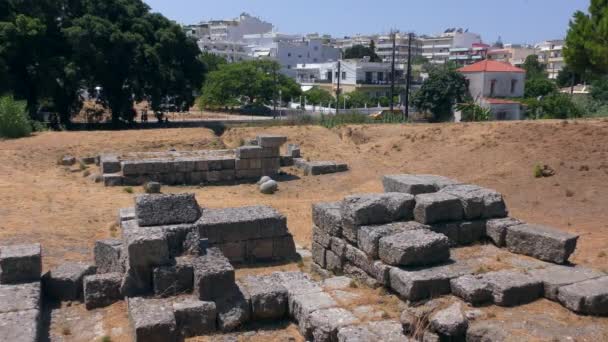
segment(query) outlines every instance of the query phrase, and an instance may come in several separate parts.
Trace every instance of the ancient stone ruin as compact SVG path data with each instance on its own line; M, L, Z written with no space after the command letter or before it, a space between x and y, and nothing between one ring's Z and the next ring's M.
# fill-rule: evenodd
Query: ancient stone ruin
M312 162L302 159L299 146L291 144L287 146L286 154L281 155L281 147L287 140L286 136L266 135L260 135L248 145L228 150L205 150L185 152L172 151L166 152L136 152L119 155L115 154L101 154L98 161L103 176L103 181L106 186L135 186L142 185L148 182L157 182L167 185L194 185L256 180L264 176L274 177L280 172L280 168L294 165L299 168L307 175L317 175L345 171L349 168L345 164L332 162Z

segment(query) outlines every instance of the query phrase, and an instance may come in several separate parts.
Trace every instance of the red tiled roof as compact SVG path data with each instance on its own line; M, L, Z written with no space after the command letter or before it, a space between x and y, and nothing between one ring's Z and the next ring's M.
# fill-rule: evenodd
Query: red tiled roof
M491 104L520 104L520 102L515 101L506 99L490 98L484 98L483 100L488 103Z
M506 72L521 73L525 73L525 70L514 66L508 63L501 62L490 60L484 60L461 68L457 70L462 73L481 72Z

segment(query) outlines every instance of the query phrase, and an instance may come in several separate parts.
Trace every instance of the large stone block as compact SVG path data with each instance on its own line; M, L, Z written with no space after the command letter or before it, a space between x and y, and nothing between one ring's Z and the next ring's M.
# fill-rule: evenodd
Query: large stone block
M377 288L382 285L376 278L374 274L369 273L359 267L358 267L347 261L343 265L343 274L347 275L368 287L373 288Z
M332 272L337 273L341 273L343 268L344 259L332 251L330 250L326 250L325 253L325 264L326 269Z
M357 242L359 226L380 224L411 219L413 217L414 199L413 195L398 193L385 193L383 194L371 194L347 196L343 201L341 207L343 236L353 243Z
M309 321L308 322L310 314L316 311L329 308L337 307L338 303L328 294L324 292L310 292L312 293L307 293L296 295L290 301L290 312L293 318L298 322L300 333L305 334Z
M450 257L449 242L448 238L444 235L424 229L416 229L398 233L381 238L379 242L379 256L381 260L387 264L395 266L415 266L432 265L447 261Z
M257 159L261 158L263 149L261 146L241 146L236 149L236 156L237 160L240 159Z
M96 267L82 262L68 262L57 267L44 274L42 278L44 293L49 297L61 301L73 301L83 299L83 277L96 273Z
M464 218L468 220L483 218L487 219L492 218L499 218L506 217L508 213L502 194L501 194L494 190L485 188L476 185L463 184L459 185L450 185L439 191L453 195L460 199L464 212Z
M278 261L290 260L295 259L297 255L295 243L292 234L286 234L288 235L273 238L273 260Z
M94 253L95 264L97 268L97 273L103 274L104 273L123 272L123 266L121 262L122 241L117 239L110 239L106 240L100 240L95 242Z
M390 271L390 287L404 298L413 301L417 301L425 299L432 298L442 295L449 294L451 290L450 285L450 280L465 275L474 273L472 265L466 262L452 262L447 264L433 267L409 270L402 269L394 267Z
M472 323L467 331L466 342L503 342L509 340L509 333L505 330L503 325L499 322L489 321L479 321L479 322Z
M273 208L266 206L250 206L248 207L217 209L206 209L197 223L197 227L201 237L209 239L210 244L229 242L244 241L253 239L270 238L284 236L288 234L286 217Z
M30 310L40 310L42 304L41 287L40 282L35 282L31 283L6 285L0 285L0 313L23 311Z
M273 276L249 276L241 279L241 284L246 289L250 296L252 312L252 320L280 320L286 317L288 312L288 293L285 287L275 282Z
M273 281L282 286L287 290L288 302L288 314L297 321L308 305L308 301L313 299L315 295L319 294L320 296L327 295L321 291L323 291L319 284L313 281L308 274L300 272L276 272L271 275ZM312 295L309 297L304 295ZM330 300L332 298L328 296Z
M326 255L326 249L321 245L315 242L313 242L311 246L313 247L311 248L312 254L312 261L324 268L326 267L325 259Z
M237 329L251 320L251 300L249 295L245 288L240 284L238 283L230 289L227 289L222 297L216 300L217 312L218 312L217 321L219 330L223 332L229 332Z
M176 258L176 264L171 266L162 266L154 269L153 274L153 283L155 295L162 297L167 297L192 291L194 279L194 268L187 258Z
M606 275L605 273L595 270L583 267L573 267L556 265L545 268L536 269L530 272L533 277L543 282L545 298L555 301L558 301L558 293L560 288L572 284L601 277Z
M488 283L484 278L483 275L466 275L461 277L453 279L450 282L451 290L452 294L475 306L484 304L493 301L492 291Z
M448 237L451 246L463 246L472 244L481 241L486 235L486 220L475 220L473 221L447 222L432 224L431 229L435 232L440 233Z
M124 176L123 178L122 174L117 173L113 173L111 174L103 174L102 179L103 177L104 186L108 187L113 186L122 186L123 184Z
M121 284L123 275L120 273L104 273L106 274L101 274L86 276L83 281L84 302L87 310L90 310L108 306L122 299L121 290Z
M318 175L329 174L339 172L337 163L333 161L306 161L304 169L304 174L307 175L317 176Z
M120 224L125 221L132 220L136 219L135 209L134 207L130 207L128 208L123 208L119 209L119 211L117 223Z
M458 182L442 176L428 175L419 175L403 174L401 175L388 175L383 177L383 183L385 192L397 192L406 193L414 195L436 192L449 185L459 184Z
M40 244L32 244L30 245L22 245L0 246L0 284L10 284L30 282L40 280L42 266L41 261L41 248Z
M542 297L543 293L543 283L530 275L514 270L504 270L500 271L487 273L483 275L483 279L488 283L493 295L493 300L496 305L510 307L529 303Z
M119 156L106 154L107 155L101 155L100 158L100 164L101 172L104 174L110 174L117 173L121 171L121 163L118 157Z
M200 300L207 301L213 301L224 296L226 292L235 287L235 276L234 269L227 258L223 256L221 252L215 248L209 248L206 255L191 260L194 267L194 290Z
M301 157L301 153L300 146L296 144L288 144L287 147L287 155L292 157L293 158L299 158Z
M345 327L339 329L337 337L338 342L374 342L378 341L387 342L408 342L409 338L404 335L403 328L399 322L393 321L378 321L376 322L370 322L360 325L353 325Z
M468 321L464 314L460 303L457 302L442 310L440 310L431 316L429 322L432 330L444 336L458 337L460 336L464 337L468 328Z
M346 248L347 242L343 239L335 237L332 237L331 240L330 248L332 252L333 252L339 257L343 259L345 259Z
M216 322L217 310L215 302L205 302L192 299L186 299L172 304L177 326L177 330L181 337L189 338L190 337L200 336L214 332L216 329Z
M491 219L486 222L486 234L491 241L498 247L504 247L506 243L505 241L508 227L519 225L524 223L518 219L507 217L507 218Z
M162 300L155 299L129 298L127 303L130 321L133 331L133 340L136 342L158 342L175 341L177 338L177 329L176 322L172 307L169 303Z
M452 195L444 193L429 193L417 195L415 199L416 203L414 210L414 216L415 220L421 223L428 224L436 223L444 221L457 221L463 219L463 210L462 205L459 199Z
M322 342L333 342L338 340L338 332L341 328L352 325L358 324L359 320L348 310L340 308L330 308L326 309L318 310L310 314L304 335L307 338L311 338L315 341Z
M41 314L40 310L24 310L19 311L0 313L0 341L23 342L38 342L42 336L41 319Z
M312 235L313 241L319 244L325 248L330 248L331 240L331 235L330 235L324 231L317 227L313 225L313 233Z
M136 203L135 207L138 223L141 227L150 226L190 223L196 222L201 216L201 209L197 202L194 194L170 194L138 195L136 198Z
M507 228L507 232L505 240L507 249L514 253L528 255L542 260L560 264L566 263L576 248L578 236L573 234L563 232L547 226L528 224L520 224L522 225L511 226Z
M361 269L366 273L370 275L373 274L373 264L374 260L368 257L364 252L357 248L349 244L347 244L345 248L345 260L351 264Z
M331 236L341 237L342 233L342 219L341 210L342 202L325 202L323 203L317 203L312 205L312 218L314 225L324 231Z
M430 229L430 227L414 221L407 222L399 222L373 226L361 226L358 232L358 245L361 250L367 254L370 258L375 259L379 258L378 250L379 242L381 238L399 233L405 231L420 229Z
M570 310L582 314L604 316L608 316L608 276L597 278L576 283L559 288L557 298L561 304Z
M265 147L279 147L286 143L287 141L287 137L285 136L273 135L264 134L266 135L259 135L257 136L257 140L258 146Z

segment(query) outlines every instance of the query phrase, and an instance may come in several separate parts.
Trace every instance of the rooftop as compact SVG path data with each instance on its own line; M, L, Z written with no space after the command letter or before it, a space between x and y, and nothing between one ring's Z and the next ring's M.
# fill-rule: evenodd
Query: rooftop
M501 62L490 60L484 60L458 69L458 71L462 73L485 72L504 72L521 73L525 73L525 70L514 66L508 63Z

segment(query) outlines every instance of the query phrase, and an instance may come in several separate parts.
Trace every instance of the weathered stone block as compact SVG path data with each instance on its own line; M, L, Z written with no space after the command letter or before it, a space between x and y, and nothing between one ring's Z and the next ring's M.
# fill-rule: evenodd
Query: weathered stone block
M371 194L347 196L342 203L341 209L342 219L343 236L353 243L357 242L359 227L366 225L371 225L411 219L413 217L414 199L413 195L398 193L385 193L383 194Z
M102 176L103 178L104 186L110 187L111 186L122 186L124 177L123 178L122 174L116 173L106 173Z
M326 269L335 273L339 273L342 271L344 259L340 257L332 251L330 250L326 250L325 259L325 265Z
M499 218L506 217L508 213L504 200L501 194L494 190L485 188L476 185L463 184L459 185L450 185L439 191L453 195L460 199L464 212L464 218L468 220L483 218L487 219L492 218Z
M483 279L488 283L493 295L494 304L501 306L507 306L507 307L525 304L529 303L543 296L543 283L529 275L521 272L509 270L500 271L487 273L483 275Z
M424 229L416 229L398 233L381 238L379 242L379 256L381 260L387 264L395 266L415 266L432 265L446 261L450 258L449 241L445 235L440 234Z
M335 237L331 237L331 243L330 247L331 251L335 253L339 258L345 259L346 248L347 242L343 239Z
M251 206L249 207L219 209L206 209L197 223L197 227L201 237L208 238L210 244L229 242L244 241L253 239L270 238L288 235L286 217L273 208L266 206Z
M110 174L119 173L121 170L121 163L117 155L112 155L106 154L108 155L101 155L100 158L100 164L101 172L104 174Z
M31 283L6 285L0 285L0 313L12 312L30 310L40 310L42 304L41 287L40 282L35 282Z
M186 338L191 337L200 336L214 332L216 329L216 322L217 310L215 302L205 302L192 299L187 299L185 300L173 303L173 309L176 321L177 329L179 335Z
M486 234L495 245L499 247L504 247L506 243L505 241L508 227L523 224L523 222L517 219L508 217L506 218L492 219L487 221L486 226Z
M236 170L244 170L257 169L261 169L262 167L262 161L259 157L255 159L237 159L235 165Z
M428 224L436 223L444 221L457 221L463 219L463 210L462 205L459 199L452 195L444 193L430 193L426 194L421 194L416 196L416 205L414 209L414 216L415 220L421 223Z
M570 310L582 314L604 316L608 315L608 276L604 277L588 280L561 287L558 291L558 299L561 304Z
M94 253L95 264L97 268L97 273L103 274L104 273L123 272L123 267L121 261L122 241L117 239L110 239L106 240L100 240L95 242Z
M274 257L274 253L273 249L274 245L274 238L266 238L262 239L250 240L246 241L245 257L245 261L252 263L264 261L272 261Z
M247 254L247 247L248 241L237 241L235 242L229 242L214 244L209 245L212 247L218 248L221 252L231 263L240 264L245 263Z
M555 265L550 267L530 271L531 275L535 278L543 282L545 298L555 301L558 301L558 292L561 287L601 277L606 275L605 273L595 270L583 267L572 267Z
M325 259L326 253L326 249L321 245L315 242L313 242L311 246L312 256L313 262L314 262L324 268L326 267Z
M75 301L83 298L83 277L96 273L96 267L91 265L79 262L68 262L57 267L44 274L42 278L44 292L48 297L62 301Z
M144 189L147 194L160 194L162 185L158 182L148 182L144 184Z
M222 297L227 291L235 287L235 276L234 269L227 258L223 256L219 250L215 248L209 248L206 255L191 260L194 267L194 289L200 300L207 301L212 301Z
M40 340L42 334L41 331L41 314L40 310L24 310L20 311L0 313L0 341L23 342L36 342Z
M280 156L280 166L283 167L287 167L294 166L294 161L292 156Z
M417 301L451 293L450 280L464 275L473 273L473 268L468 262L455 262L443 265L420 269L408 270L393 268L390 271L390 287L404 298L413 301Z
M237 329L250 320L251 316L251 300L249 295L245 288L240 283L224 292L224 296L216 300L217 312L218 312L217 321L219 330L226 332L232 331Z
M136 219L135 208L133 207L129 207L131 208L123 208L119 209L119 213L117 222L120 224L122 222Z
M419 175L404 174L400 175L388 175L383 177L383 183L385 192L400 192L415 195L435 192L449 185L458 184L458 182L445 177L432 175Z
M313 241L319 244L325 248L330 248L331 238L329 234L315 226L313 226Z
M265 170L279 170L281 165L280 164L280 158L276 157L277 158L265 158L261 159L261 168Z
M358 233L358 245L361 250L367 254L371 259L379 259L378 250L379 242L381 238L402 232L404 231L420 229L430 229L430 227L413 221L407 222L400 222L374 226L361 226Z
M138 195L136 198L136 203L135 207L138 223L141 227L150 226L190 223L196 222L201 216L201 209L197 202L194 194L185 194L168 194L146 195Z
M276 261L288 260L295 259L297 255L295 243L292 234L286 234L286 235L278 237L273 238L273 259Z
M121 284L123 275L120 273L106 273L104 274L90 275L85 277L83 281L84 302L87 310L90 310L108 306L122 299L121 290Z
M466 275L461 277L453 279L450 282L452 295L453 294L458 297L475 306L490 302L493 300L492 292L489 285L482 275Z
M476 220L475 221L445 222L432 224L431 229L435 232L442 234L448 237L451 246L463 246L472 244L482 240L486 234L486 220Z
M503 342L508 340L508 333L500 323L501 322L485 321L472 323L467 332L466 341L469 342Z
M280 320L287 316L288 310L288 293L285 287L275 282L273 276L248 276L241 280L241 284L246 289L250 296L253 320Z
M291 317L297 319L303 305L308 305L303 303L308 301L308 297L304 297L297 299L299 295L316 294L320 294L323 290L317 283L312 280L308 274L300 272L276 272L271 275L272 280L278 284L282 285L287 290L288 300L288 312Z
M273 135L258 135L257 138L258 146L265 147L279 147L286 143L287 141L287 137L285 136Z
M236 149L236 156L237 160L240 159L257 159L261 158L263 148L260 146L241 146Z
M505 239L507 248L510 252L531 256L542 260L560 264L566 263L576 247L578 236L573 234L563 232L547 226L528 224L520 224L522 225L511 226L507 228L507 234Z
M349 311L341 308L330 308L318 310L310 314L304 335L307 338L311 338L315 341L322 342L328 342L337 341L338 330L347 326L358 324L359 320Z
M155 296L167 297L192 291L194 279L194 270L192 265L187 258L176 258L176 265L168 266L162 266L154 269L153 274L153 283Z
M351 264L363 270L368 274L372 274L373 273L372 269L373 259L369 258L364 252L357 248L349 244L347 244L345 248L345 260Z
M343 273L363 284L371 288L379 288L382 284L376 279L375 275L371 274L364 270L354 265L349 262L345 262L343 268Z
M299 294L290 299L290 304L289 306L292 317L298 322L301 334L305 334L310 313L323 309L337 307L338 303L328 294L324 292L308 292L310 293Z
M317 203L312 205L312 217L314 225L322 230L331 236L340 237L342 233L342 229L341 202L326 202L324 203Z
M164 301L156 299L130 298L127 300L130 321L133 331L133 338L135 342L158 342L173 341L177 339L177 331L176 322L172 306L168 303Z
M341 328L340 329L337 336L338 342L373 342L377 341L390 342L407 342L408 339L403 332L403 328L399 322L391 321L377 321L375 322L370 322L360 325L353 325Z
M30 282L40 280L42 266L41 261L41 248L40 244L31 244L29 245L22 245L0 246L0 284L10 284Z
M462 311L461 303L454 303L447 308L434 313L430 318L429 322L432 330L442 335L447 336L456 337L465 335L468 328L468 321Z

